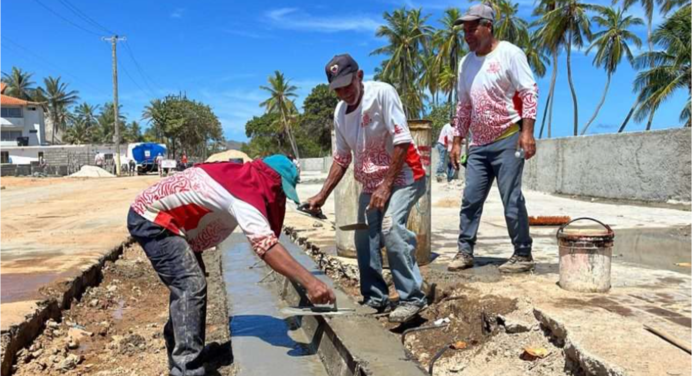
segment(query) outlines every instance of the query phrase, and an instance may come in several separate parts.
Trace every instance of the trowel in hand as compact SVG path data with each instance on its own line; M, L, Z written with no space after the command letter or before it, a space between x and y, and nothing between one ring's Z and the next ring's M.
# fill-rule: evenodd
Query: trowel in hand
M353 224L342 225L344 226L339 226L339 229L343 231L368 230L367 229L369 228L367 224L365 223L351 223Z
M317 211L313 211L309 210L309 203L302 203L304 204L297 205L296 209L298 214L309 217L320 222L322 222L329 225L334 226L334 223L328 220L328 218L322 212L321 208L318 208Z
M336 302L332 305L300 306L294 307L285 307L280 310L281 314L289 316L327 316L346 315L350 314L355 313L356 310L352 308L337 308Z

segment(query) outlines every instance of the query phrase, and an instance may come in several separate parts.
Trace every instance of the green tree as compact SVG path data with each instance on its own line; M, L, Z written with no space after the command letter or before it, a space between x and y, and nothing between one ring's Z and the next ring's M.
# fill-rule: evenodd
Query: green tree
M381 70L377 77L383 81L391 84L397 89L403 104L408 118L416 118L420 116L424 107L425 95L418 82L424 66L424 60L430 53L433 28L425 24L429 16L422 16L421 9L409 10L402 8L396 10L392 13L385 12L384 17L386 24L377 29L376 36L387 40L387 45L373 51L370 55L384 55L388 57L382 64Z
M435 44L437 48L436 61L439 70L438 77L438 88L447 95L447 103L451 109L449 116L453 116L454 107L453 105L456 95L458 64L462 56L467 52L464 47L463 34L460 26L455 26L454 22L461 17L461 11L457 8L449 8L445 10L443 17L440 21L443 26L441 29L435 32Z
M2 73L2 83L5 83L7 86L4 92L5 95L25 100L34 100L36 92L33 81L31 81L32 73L24 71L21 68L13 67L11 73Z
M76 102L79 98L77 90L68 90L68 84L60 81L61 77L55 78L50 76L44 79L44 87L36 90L40 102L44 102L47 108L52 125L52 143L55 144L57 131L65 130L68 113L68 107Z
M333 117L335 108L338 102L338 99L333 90L329 89L329 86L325 84L320 84L314 87L303 103L303 113L299 116L296 137L299 150L304 157L320 157L331 154L331 131L333 128Z
M449 115L455 106L449 103L444 104L431 106L430 112L426 115L426 119L432 122L433 145L438 136L441 130L444 125L450 122L450 118Z
M594 58L593 62L596 67L603 67L607 74L607 78L601 100L597 106L593 115L583 128L581 134L584 135L587 131L589 127L596 118L606 98L611 80L612 76L616 71L623 58L626 57L631 64L635 60L629 46L630 42L639 48L642 44L641 40L633 33L627 29L634 25L644 25L643 19L631 16L625 16L622 9L614 9L607 7L597 6L599 14L593 17L593 21L604 29L594 34L591 46L587 49L587 53L595 48L597 52Z
M93 142L98 143L110 144L114 143L115 123L115 114L113 102L106 102L101 108L101 110L96 118L98 125L99 126L93 129L92 138ZM119 105L119 124L126 124L126 116L122 110L122 105Z
M547 39L540 33L536 32L531 38L531 44L544 53L549 53L552 58L552 69L551 80L539 134L539 138L542 138L544 126L547 118L548 123L547 132L547 137L551 139L553 105L553 101L558 70L558 61L559 49L564 43L564 38ZM540 27L542 17L548 13L554 11L557 7L556 0L541 0L532 14L536 17L540 17L531 25Z
M545 48L552 50L564 45L566 53L566 61L568 80L573 102L574 130L573 134L578 136L578 106L577 97L572 78L571 63L571 53L572 47L582 48L585 40L590 40L591 36L591 26L587 11L594 9L593 5L581 2L578 0L555 0L556 7L552 10L546 11L538 21L539 28L537 32L538 36L538 40Z
M685 90L689 94L692 89L690 61L691 57L690 50L692 30L690 26L691 7L689 4L679 9L660 26L652 35L652 42L663 48L659 51L646 52L635 59L635 68L642 69L650 68L639 73L634 82L635 89L638 93L637 100L639 104L634 114L635 120L642 120L648 115L656 111L661 104L668 99L679 89ZM679 118L686 126L690 126L690 96L687 100L680 114Z
M275 71L274 75L268 78L270 86L259 86L270 93L270 98L261 103L260 106L265 108L267 113L275 113L279 114L279 121L285 132L292 148L293 154L296 158L300 158L297 145L291 129L298 111L292 98L297 97L296 91L297 87L290 84L290 80L286 79L280 71Z
M259 117L254 117L246 123L245 128L246 135L251 141L243 145L241 150L253 158L261 157L277 153L288 153L292 148L286 143L286 134L279 128L275 125L280 122L280 114L276 113L266 113Z

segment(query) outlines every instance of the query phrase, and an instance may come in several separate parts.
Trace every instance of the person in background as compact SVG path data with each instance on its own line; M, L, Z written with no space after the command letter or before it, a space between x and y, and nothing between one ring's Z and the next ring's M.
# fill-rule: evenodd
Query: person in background
M446 178L447 182L452 180L456 171L449 157L449 152L451 152L453 144L453 129L450 123L446 123L442 128L435 146L439 155L439 159L436 171L436 178L438 182L442 182Z
M163 175L163 166L162 168L163 157L161 153L159 153L155 159L155 162L157 166L159 177L162 177Z

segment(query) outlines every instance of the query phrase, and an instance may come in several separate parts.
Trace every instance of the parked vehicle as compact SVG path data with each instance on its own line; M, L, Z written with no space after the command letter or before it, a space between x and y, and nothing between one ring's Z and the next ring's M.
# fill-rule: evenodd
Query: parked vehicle
M128 155L136 161L137 165L137 172L140 173L156 172L158 168L156 162L156 158L160 153L163 157L167 155L167 145L155 143L147 142L145 143L132 143L128 145Z

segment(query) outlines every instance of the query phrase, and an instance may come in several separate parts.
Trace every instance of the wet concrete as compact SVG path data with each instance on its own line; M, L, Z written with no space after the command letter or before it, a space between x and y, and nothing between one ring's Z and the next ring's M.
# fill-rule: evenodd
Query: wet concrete
M283 303L268 283L270 269L255 255L245 237L239 234L234 234L220 246L223 256L224 281L226 285L229 304L230 326L234 359L238 376L247 375L300 375L313 376L328 375L317 354L311 351L308 341L300 330L293 330L278 312Z
M615 239L613 249L613 257L616 262L625 262L657 269L669 270L687 274L691 273L690 267L675 266L679 263L690 263L692 259L692 246L689 233L676 228L662 229L625 229L615 230Z

